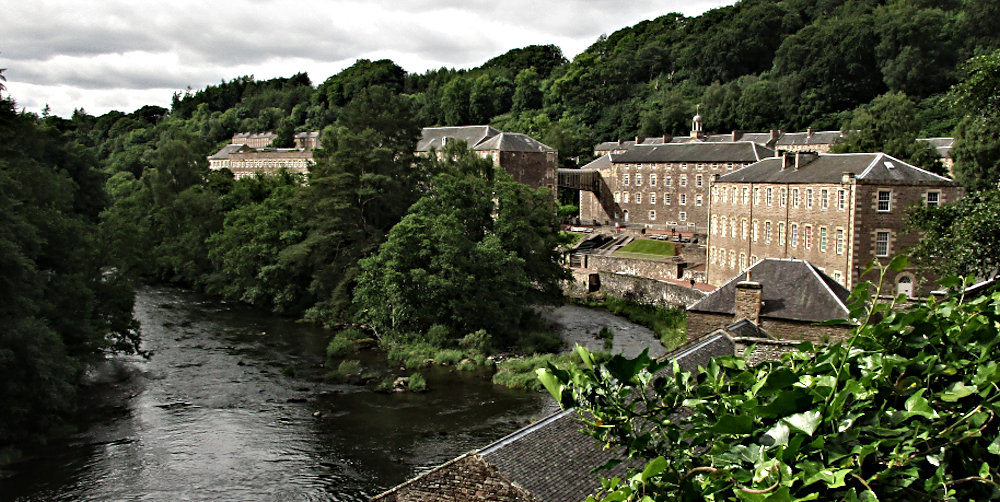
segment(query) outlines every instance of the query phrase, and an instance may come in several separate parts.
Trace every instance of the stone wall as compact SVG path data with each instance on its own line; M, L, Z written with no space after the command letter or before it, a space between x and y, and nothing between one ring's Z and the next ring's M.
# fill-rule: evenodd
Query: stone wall
M372 502L430 502L434 501L449 502L483 501L506 502L535 502L536 500L529 492L511 482L494 467L477 454L473 452L459 457L405 483L372 498Z
M678 278L678 266L680 259L673 259L664 261L606 255L585 255L583 268L610 273L617 273L652 278L667 278L674 279Z
M765 361L778 361L784 353L794 350L802 342L797 340L777 340L765 338L737 337L732 338L735 345L735 355L745 355L747 348L754 345L754 350L746 360L749 365L754 366Z
M669 308L684 308L704 297L704 292L694 289L659 280L616 273L609 273L601 271L599 275L600 279L600 292L609 295L615 296L645 304L651 304Z
M827 343L845 338L850 332L851 326L832 326L814 325L810 323L778 320L761 317L760 328L775 339L809 341L816 343ZM736 321L733 315L688 311L688 320L687 331L689 340L703 336L716 330L724 328Z

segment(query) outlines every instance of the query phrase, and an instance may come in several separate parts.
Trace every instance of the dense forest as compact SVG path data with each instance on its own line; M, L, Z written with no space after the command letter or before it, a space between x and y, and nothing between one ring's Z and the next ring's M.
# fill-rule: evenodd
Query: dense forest
M154 106L93 116L78 108L70 118L16 112L15 97L5 97L0 112L2 202L8 215L0 239L4 271L1 360L5 361L0 400L21 403L0 420L0 448L27 430L43 433L72 408L74 383L86 359L110 351L136 351L138 333L129 316L132 280L174 282L328 326L363 322L385 336L435 330L442 345L454 345L489 326L496 339L478 338L478 347L509 346L512 327L532 325L526 303L550 301L558 294L549 286L561 276L554 251L556 222L551 198L512 185L502 172L487 170L475 157L453 150L440 159L419 159L412 154L421 126L489 124L506 131L524 132L559 150L564 166L586 161L596 140L685 133L697 105L709 131L823 128L861 131L848 139L848 148L884 150L916 162L927 154L913 147L914 137L956 135L957 175L971 187L994 185L999 178L995 114L974 118L975 103L956 104L951 88L983 66L965 61L1000 49L1000 4L991 0L890 0L747 0L691 18L672 13L604 36L570 62L555 45L516 48L468 71L444 68L411 75L390 60L361 61L315 86L305 73L261 82L248 75L174 96L170 109ZM209 171L206 158L239 131L276 131L276 146L289 146L296 131L321 130L323 147L307 180L291 174L236 180L226 171ZM454 318L434 321L415 315L430 300L453 306ZM406 243L445 241L449 248L410 257ZM484 277L501 282L510 295L497 295L494 285L471 280ZM382 308L386 302L397 302L406 312ZM28 383L44 375L42 387ZM500 278L483 271L504 270Z

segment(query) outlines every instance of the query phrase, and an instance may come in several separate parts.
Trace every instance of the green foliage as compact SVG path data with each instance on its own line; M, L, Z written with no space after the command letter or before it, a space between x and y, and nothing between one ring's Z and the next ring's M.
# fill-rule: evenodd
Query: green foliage
M464 355L462 351L453 349L444 349L437 352L434 357L435 363L443 365L455 365L464 359Z
M505 360L499 363L492 380L494 384L516 389L523 389L536 390L540 389L541 385L536 373L540 368L554 367L562 370L582 364L581 353L577 351L558 354L550 353L533 355ZM597 360L602 360L608 357L608 353L597 353L591 355Z
M1000 122L1000 100L997 96L1000 91L1000 50L970 59L961 67L967 77L952 89L953 104L966 115L955 132L955 143L952 153L955 162L954 169L958 180L971 190L995 188L1000 181L1000 141L995 133Z
M326 350L327 362L334 358L341 357L354 352L357 350L357 340L363 338L363 333L356 328L348 328L338 332L330 341L327 346Z
M476 156L462 145L447 147L439 161L434 157L432 170L441 172L430 181L423 196L391 231L375 255L361 260L354 299L361 321L371 325L380 333L428 332L436 323L447 327L450 333L458 334L487 329L504 343L512 343L519 327L531 315L530 306L562 298L558 283L565 275L556 253L557 225L551 192L544 189L533 189L513 181L505 171Z
M847 134L843 141L834 146L833 151L838 153L851 152L883 152L895 157L936 173L944 174L944 168L941 164L935 151L929 144L915 141L921 130L921 125L918 120L916 106L904 93L896 92L878 96L868 105L863 106L856 110L852 119L842 127Z
M589 434L605 444L616 445L620 456L643 460L646 466L622 479L605 480L596 500L988 500L1000 496L997 478L1000 473L1000 431L997 426L1000 409L1000 347L996 340L996 327L1000 321L1000 292L994 291L977 298L952 297L902 307L878 302L865 309L870 284L864 284L854 293L859 300L851 314L861 321L849 339L820 348L807 343L778 360L751 367L742 356L719 358L694 371L685 371L669 362L654 361L645 354L631 360L617 355L603 364L593 363L583 349L584 368L551 366L539 372L540 381L562 405L583 410ZM946 285L961 286L960 280L949 280Z
M132 316L133 286L106 251L106 245L95 221L105 201L100 188L103 181L94 157L80 150L30 114L18 113L14 101L4 98L0 100L0 209L4 216L0 220L0 380L0 399L4 410L0 417L0 442L8 459L16 447L35 446L61 425L77 405L76 390L85 364L112 352L139 353L139 328Z
M426 380L423 375L418 372L413 372L409 377L407 385L408 390L412 392L422 392L427 390L427 384Z
M333 371L329 376L334 379L340 381L346 381L361 374L361 365L359 360L342 360L339 364L336 370Z
M994 189L974 193L954 203L938 207L916 207L909 214L909 224L922 231L925 236L909 253L924 266L945 274L986 278L995 277L1000 271L1000 219L1000 190Z

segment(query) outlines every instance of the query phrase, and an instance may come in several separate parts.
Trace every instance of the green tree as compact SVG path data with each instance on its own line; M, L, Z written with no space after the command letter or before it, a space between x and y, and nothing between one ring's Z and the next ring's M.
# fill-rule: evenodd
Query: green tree
M954 168L956 176L968 189L975 190L996 187L1000 179L1000 142L997 138L995 132L1000 124L1000 49L993 52L970 59L962 67L966 77L952 89L953 103L965 116L956 131L956 138L952 153L955 163Z
M441 171L427 186L424 194L393 229L376 254L360 262L361 270L354 299L362 321L374 327L381 336L426 332L434 324L442 324L458 335L485 329L499 338L500 343L512 343L518 327L532 315L531 306L561 298L558 282L566 276L557 259L557 224L552 193L544 189L533 189L515 182L510 175L466 149L465 144L447 146L436 170Z
M1000 229L1000 189L991 189L972 193L954 203L938 207L918 207L909 214L909 224L923 232L924 236L911 251L911 255L924 266L944 274L990 278L1000 275Z
M917 109L913 102L902 92L890 92L877 97L868 105L862 106L856 110L852 119L842 127L845 134L845 139L833 147L833 151L840 153L851 152L883 152L900 159L937 173L944 174L944 168L932 147L926 143L915 141L922 125L917 121Z
M1000 462L1000 434L996 422L1000 407L1000 346L996 341L996 323L1000 322L1000 292L994 291L978 298L964 298L959 294L942 301L927 300L901 310L882 302L865 309L858 303L851 315L860 320L849 339L820 348L807 343L778 360L752 366L742 355L718 358L690 372L643 355L631 360L618 355L598 366L586 349L580 349L587 368L542 369L539 378L564 407L575 407L585 418L586 432L603 444L617 447L618 457L646 464L626 477L604 481L596 500L852 500L992 500L1000 495L997 479ZM854 293L867 301L867 284Z

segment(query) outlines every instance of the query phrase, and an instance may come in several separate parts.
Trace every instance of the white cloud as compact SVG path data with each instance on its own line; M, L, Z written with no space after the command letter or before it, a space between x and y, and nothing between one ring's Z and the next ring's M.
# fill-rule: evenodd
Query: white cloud
M173 92L189 87L196 89L247 74L262 79L308 72L315 85L361 58L390 58L411 73L443 67L466 68L476 66L508 50L533 44L556 44L569 59L590 46L599 35L674 11L695 15L735 0L578 0L556 1L534 0L405 0L339 0L333 1L253 0L214 1L198 0L174 0L168 3L137 2L133 0L0 0L6 23L0 34L0 68L7 68L8 89L20 105L37 112L47 103L55 114L67 116L81 106L94 115L113 109L131 111L145 104L168 106Z

